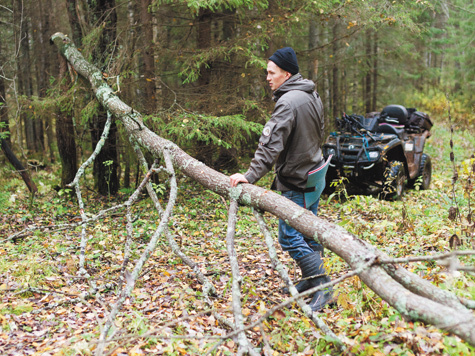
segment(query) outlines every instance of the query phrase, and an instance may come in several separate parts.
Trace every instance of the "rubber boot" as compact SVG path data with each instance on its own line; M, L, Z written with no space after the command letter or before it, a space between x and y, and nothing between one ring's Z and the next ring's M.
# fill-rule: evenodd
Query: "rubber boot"
M318 276L318 277L307 279L308 283L305 287L308 289L330 282L330 278L325 273L323 262L320 252L313 252L297 260L297 262L302 272L302 278L307 278L313 276ZM309 305L313 311L319 311L332 300L333 296L332 288L329 287L324 290L317 291L313 296Z
M301 268L302 279L295 286L299 294L300 293L301 293L311 288L312 288L312 286L308 279L304 279L305 277L304 275L305 273L299 263L300 270ZM320 253L320 258L319 256L320 260L324 255L323 247L321 245L319 246L310 245L313 251ZM290 294L288 287L284 287L281 291L285 294ZM314 274L311 274L306 277L311 276Z

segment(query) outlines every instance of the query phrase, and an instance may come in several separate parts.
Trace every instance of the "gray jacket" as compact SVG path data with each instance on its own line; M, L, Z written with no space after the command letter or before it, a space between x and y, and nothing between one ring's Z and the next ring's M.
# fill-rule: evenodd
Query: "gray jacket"
M321 146L323 137L324 127L323 107L320 97L315 91L315 85L312 81L305 79L299 74L295 74L281 85L274 93L273 99L276 103L271 119L265 124L256 152L248 170L245 174L246 179L251 183L255 183L267 173L275 163L277 177L281 176L288 182L300 188L305 188L307 179L307 173L321 162L322 158ZM282 191L289 190L277 179L275 189Z

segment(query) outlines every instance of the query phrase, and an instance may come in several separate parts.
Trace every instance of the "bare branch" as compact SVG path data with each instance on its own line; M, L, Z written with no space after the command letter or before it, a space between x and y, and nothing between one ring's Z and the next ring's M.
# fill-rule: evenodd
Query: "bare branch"
M407 263L413 262L426 261L441 261L452 258L458 256L475 255L475 250L455 250L448 253L442 254L423 256L406 257L400 258L386 258L384 259L380 258L377 263L384 264ZM440 263L443 264L445 263Z
M242 278L240 274L239 267L236 255L236 251L234 245L234 238L238 207L237 201L231 198L230 206L228 212L228 224L226 238L226 243L232 274L232 303L235 329L243 329L244 323L244 318L242 313L241 300L241 286ZM247 338L244 332L240 332L237 336L239 345L238 354L243 354L247 352L251 355L260 355L253 349L252 345Z
M126 299L129 297L133 289L143 267L146 262L155 249L159 238L167 227L173 209L175 204L177 193L177 188L175 175L172 163L168 151L164 149L163 153L167 168L172 174L170 181L170 195L166 210L162 214L160 223L146 248L137 262L132 273L126 274L127 283L123 288L118 300L113 306L111 311L108 316L108 320L101 333L98 346L95 354L98 356L102 355L104 350L107 339L107 334Z
M102 135L93 152L86 162L84 162L78 170L74 179L72 183L68 185L76 189L75 190L78 201L80 214L83 221L87 220L84 208L84 204L82 199L81 192L79 184L80 179L85 172L85 170L95 159L100 152L105 143L109 133L112 120L111 121L111 116L110 111L107 111L107 118ZM85 268L85 252L87 243L86 230L86 223L82 227L81 235L80 252L80 256L79 269L78 273L81 275L88 275L88 274Z

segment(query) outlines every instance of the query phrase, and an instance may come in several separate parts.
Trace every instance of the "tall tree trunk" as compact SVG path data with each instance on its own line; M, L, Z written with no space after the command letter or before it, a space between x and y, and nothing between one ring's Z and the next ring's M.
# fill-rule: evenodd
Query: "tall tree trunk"
M332 104L331 108L332 108L331 112L334 117L338 116L340 113L340 104L339 97L340 99L339 82L339 65L335 59L332 66L332 93L331 102ZM337 40L339 31L337 22L335 22L332 27L332 33L333 37L332 50L334 59L338 58L339 46L339 41Z
M213 17L212 11L206 8L200 8L197 19L198 23L197 44L199 50L208 50L211 46L212 32L211 24ZM198 92L202 95L200 100L205 106L209 101L209 93L211 78L212 63L207 62L200 67L200 75L197 82L198 84ZM207 165L211 165L213 152L209 148L206 142L202 141L197 141L197 154L196 158ZM201 109L210 110L206 106Z
M15 44L16 48L15 52L18 53L17 68L18 88L19 92L18 94L30 97L33 95L30 55L29 43L28 18L22 1L14 1L13 16L15 27ZM28 110L24 110L20 117L24 124L26 146L30 152L36 152L37 150L35 128L32 114Z
M206 50L210 48L211 44L212 33L211 26L213 15L212 11L206 8L200 8L197 21L198 21L198 34L197 41L198 49ZM201 94L207 95L211 78L211 71L212 63L207 63L202 65L200 69L200 75L198 80L199 90Z
M272 33L269 37L268 42L268 46L265 51L264 54L265 58L267 59L272 56L272 54L278 49L278 44L277 44L273 34ZM270 21L274 21L273 17L279 5L278 6L277 0L269 0L268 2L268 6L265 12L265 14ZM265 94L266 92L266 97L271 97L272 95L272 91L269 85L265 85L264 88Z
M378 80L378 36L377 31L373 31L373 50L372 57L373 55L372 82L372 87L373 89L372 94L371 111L378 111L377 103L377 99L378 87L377 88Z
M59 106L56 110L56 135L58 150L61 162L61 188L65 188L67 184L71 183L74 179L76 174L78 165L74 125L72 116L65 112L63 112ZM64 82L64 89L66 90L67 83L70 83L68 70L67 69L67 61L63 58L59 58L60 70L60 79L63 84Z
M364 110L366 114L372 111L371 101L372 97L371 93L372 75L371 76L372 70L372 63L371 59L372 55L371 44L371 30L367 30L365 38L365 46L366 64L364 82L365 86L364 93Z
M349 89L348 86L347 70L343 67L341 71L341 86L340 84L342 94L341 95L342 98L340 102L340 112L347 112L348 96Z
M82 38L83 36L79 18L77 11L77 0L66 0L67 12L72 33L72 37L77 46L80 47L82 44Z
M352 113L356 113L358 111L359 95L359 90L358 92L359 87L358 78L359 76L357 71L353 71L353 76L351 86L351 97L352 105L351 110L352 108Z
M307 78L315 82L317 80L318 70L318 60L314 50L318 45L318 32L315 20L309 20L309 36L308 41L309 57L307 61L308 65L307 72Z
M112 52L111 46L115 45L116 41L116 35L117 17L115 0L87 0L93 15L91 19L91 23L104 28L98 44L95 48L94 55L94 61L106 71L109 64L112 59L108 57ZM99 193L104 196L116 194L119 188L117 144L117 126L113 120L110 130L109 136L96 159L93 166L93 170L95 186ZM94 148L99 141L107 119L107 113L101 108L100 112L92 120L90 124L91 132L91 141Z
M436 71L440 75L435 76L431 84L434 86L439 86L441 82L441 75L443 72L444 55L446 52L446 45L444 45L444 39L447 35L447 22L449 18L449 13L447 1L441 1L439 4L440 8L439 11L434 11L435 20L434 27L438 29L437 33L435 35L435 41L437 41L441 44L437 50L430 52L433 59L431 64L432 68L438 69Z
M37 94L40 98L46 96L46 92L48 87L48 74L53 61L51 57L51 50L49 46L47 46L48 41L44 36L50 32L50 24L49 13L47 10L49 3L45 0L37 0L33 6L33 10L36 15L33 19L32 23L33 27L32 31L33 37L33 46L35 54L36 83L37 89ZM44 123L47 127L46 131L48 135L48 145L50 153L50 161L54 161L54 156L51 149L52 137L50 136L52 133L50 120L47 118L45 123L41 117L37 117L35 120L35 125L40 147L39 148L44 151L46 147L44 137Z
M152 15L149 9L152 0L140 0L140 20L142 32L142 54L144 65L144 69L143 73L144 77L144 83L143 83L145 98L144 97L145 114L151 114L155 112L157 106L156 89L156 81L154 53L155 49L153 37L153 28Z
M0 132L5 132L9 131L9 126L8 111L6 99L6 89L4 73L0 71L0 121L4 127L0 128ZM4 57L3 42L3 38L4 37L0 36L0 63L5 63ZM5 140L7 145L11 148L11 142L10 135L3 139Z

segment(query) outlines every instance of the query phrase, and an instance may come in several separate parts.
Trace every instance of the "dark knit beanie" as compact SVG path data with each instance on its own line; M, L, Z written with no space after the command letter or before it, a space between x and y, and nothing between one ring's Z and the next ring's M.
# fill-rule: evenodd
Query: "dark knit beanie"
M269 59L282 69L292 74L293 75L299 72L299 68L297 58L294 50L290 47L285 47L276 51Z

